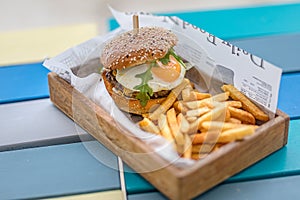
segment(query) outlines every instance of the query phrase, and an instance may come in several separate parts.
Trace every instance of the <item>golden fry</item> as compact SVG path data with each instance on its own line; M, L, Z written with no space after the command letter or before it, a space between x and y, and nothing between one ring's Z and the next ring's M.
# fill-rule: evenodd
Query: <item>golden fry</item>
M202 125L203 129L207 130L211 130L215 129L224 131L226 130L235 128L241 126L241 124L230 123L228 122L212 121L205 121L207 122L203 122Z
M151 121L147 118L145 118L139 122L139 125L143 130L151 133L160 134L160 132L157 126Z
M223 122L226 116L226 108L227 110L226 106L222 106L222 105L215 107L215 108L201 116L202 117L199 117L197 121L198 121L199 125L198 123L198 129L201 129L201 124L205 121L213 121L217 119L219 119L217 120L223 119Z
M186 158L191 158L192 154L192 142L189 136L185 134L184 136L185 138L185 143L183 157Z
M242 103L239 101L227 101L224 103L228 106L234 107L237 108L241 108L242 107Z
M169 126L165 114L161 114L159 117L158 121L158 125L162 136L168 140L169 141L173 141L174 139Z
M190 117L186 116L187 121L190 123L191 123L197 120L197 117Z
M186 133L190 135L192 134L196 134L198 132L200 121L199 117L198 119L197 119L194 121L190 123L190 127L188 132Z
M217 130L225 131L230 129L234 129L240 127L246 126L251 127L254 129L255 129L259 126L255 125L242 124L226 122L211 121L207 121L202 123L202 127L205 131L212 130L216 129Z
M198 133L191 135L192 142L193 144L197 144L208 143L213 144L218 142L218 140L217 140L221 132L221 130L213 129L215 130L207 130L204 132Z
M251 126L242 126L237 128L236 128L225 131L221 133L218 139L218 142L222 143L226 143L231 142L236 140L240 140L244 138L246 136L253 134L256 128L257 127Z
M176 100L178 96L185 87L188 83L189 85L189 80L185 79L182 82L182 83L172 90L166 99L154 112L150 114L149 118L152 120L157 120L160 114L167 112L168 109L173 105Z
M211 101L206 101L206 99L202 99L204 100L192 101L188 102L184 102L184 105L189 109L194 110L199 108L204 107L214 108L214 106Z
M242 123L241 120L240 120L236 118L230 117L228 121L228 122L232 123L241 124Z
M209 130L207 131L207 135L205 139L204 143L213 144L217 143L218 142L218 138L221 133L221 130L214 129L216 130Z
M193 99L193 97L191 95L191 88L188 88L188 87L182 90L182 100L185 101L192 101Z
M174 102L173 106L175 109L177 113L186 113L187 109L186 106L185 108L182 101L177 101L175 102Z
M168 124L170 128L172 134L175 140L177 148L178 153L182 154L184 152L184 148L185 142L184 136L180 131L180 129L178 125L176 115L175 110L176 109L172 108L171 109L167 111L167 118Z
M212 96L211 99L209 98L205 100L211 101L215 101L220 102L226 101L229 97L229 93L227 92L223 92L225 93L222 93Z
M191 136L192 142L192 144L200 144L204 143L206 136L207 136L207 132L203 132L205 133L198 133Z
M263 121L268 121L269 119L268 115L266 114L253 103L242 93L236 88L232 85L224 85L220 88L222 88L222 90L230 93L230 97L235 100L241 101L242 103L242 108L247 111L251 113L256 119Z
M221 102L225 101L229 98L229 94L228 92L224 92L210 97L211 98L206 98L201 100L188 102L185 102L186 106L191 109L195 109L200 108L204 106L214 107L214 105L212 105L216 102ZM209 106L210 105L212 106Z
M225 114L220 115L218 118L214 119L214 121L219 121L223 122L226 121L227 122L230 118L231 117L230 112L226 105L227 104L225 104L224 104L220 106L224 106L225 105Z
M242 121L242 123L251 124L255 124L255 120L254 116L250 113L246 111L236 108L232 107L228 107L231 116L238 119Z
M208 93L204 93L193 91L191 92L191 96L193 96L195 100L200 100L204 99L212 97L210 96L212 95Z
M192 110L188 110L186 113L187 118L188 117L198 117L210 111L211 109L206 106L196 109Z
M177 115L177 121L180 128L180 131L183 133L188 133L188 132L190 128L190 127L189 123L183 115L184 114L180 113Z
M192 153L191 158L191 159L195 160L199 160L200 158L198 153Z
M182 91L182 97L183 101L187 102L190 101L194 101L206 99L206 98L210 98L211 96L211 94L207 93L201 93L197 91L192 91L191 88L187 88Z

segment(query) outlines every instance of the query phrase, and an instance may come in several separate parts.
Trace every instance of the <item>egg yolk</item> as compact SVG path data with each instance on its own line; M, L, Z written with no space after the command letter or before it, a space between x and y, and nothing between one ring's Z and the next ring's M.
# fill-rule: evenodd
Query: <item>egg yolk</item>
M154 75L160 79L166 82L173 82L178 79L179 75L180 77L181 68L180 63L173 57L175 56L170 55L169 57L169 61L167 65L162 64L160 60L159 62L158 59L156 62L158 66L152 67L152 69L151 70Z

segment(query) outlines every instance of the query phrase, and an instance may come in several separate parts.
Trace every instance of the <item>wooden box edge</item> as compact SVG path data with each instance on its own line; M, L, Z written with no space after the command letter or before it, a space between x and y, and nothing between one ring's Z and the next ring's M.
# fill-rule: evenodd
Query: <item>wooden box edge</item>
M243 150L247 148L240 145L251 143L247 141L229 145L225 148L223 152L217 152L209 157L191 167L190 169L180 169L169 164L159 156L154 154L146 158L144 162L134 162L131 157L119 151L120 149L116 143L115 144L117 138L107 138L107 136L97 135L97 130L95 130L89 125L84 125L82 121L74 119L74 114L72 110L72 103L78 102L71 99L67 99L66 95L57 96L58 90L63 88L66 93L73 93L69 96L78 95L76 97L81 98L80 93L74 89L71 85L51 71L48 75L50 98L53 103L69 117L76 122L107 147L114 153L121 157L130 167L137 171L147 168L145 162L150 161L166 167L153 172L145 173L141 173L141 175L154 185L159 190L170 198L175 199L182 199L194 197L206 191L210 188L236 173L242 170L268 155L284 146L287 142L289 123L289 117L283 112L277 109L277 117L273 120L277 120L275 124L278 126L274 134L279 142L266 152L264 152L248 163L243 165L226 175L221 175L207 179L211 182L205 186L194 187L190 188L189 186L194 182L195 176L202 177L207 175L198 169L206 169L211 172L210 167L217 163L218 164L225 162L223 156L228 157L228 153L231 153L237 149ZM126 138L125 140L135 146L137 151L148 151L149 149L147 145L143 145L135 138ZM257 131L264 130L264 136L270 128L267 122L261 129ZM95 106L93 102L89 100L84 100L83 106L86 105L91 106ZM103 121L107 120L109 125L113 122L113 118L105 116ZM163 176L168 176L168 180L163 181L157 180ZM256 136L261 136L260 131ZM96 111L103 112L103 109L98 110ZM259 140L260 137L251 140ZM278 135L275 133L279 132Z

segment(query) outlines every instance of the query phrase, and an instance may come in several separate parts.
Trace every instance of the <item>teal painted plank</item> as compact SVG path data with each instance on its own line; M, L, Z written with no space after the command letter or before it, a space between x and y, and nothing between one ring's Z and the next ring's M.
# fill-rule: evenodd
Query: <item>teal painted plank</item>
M274 153L269 156L260 162L248 168L242 172L234 176L227 181L229 182L247 180L254 179L275 177L291 175L300 175L300 136L299 132L300 128L300 119L296 120L291 120L289 130L288 143L285 147Z
M300 138L300 134L298 134L300 129L300 120L291 120L290 125L288 143L286 146L274 153L257 163L248 168L240 173L230 178L226 182L234 182L252 180L257 179L277 177L283 176L294 175L300 175ZM144 192L155 191L155 188L148 183L144 178L139 175L135 173L125 173L125 177L127 193L131 194Z
M221 184L212 189L205 193L195 198L197 200L241 200L262 199L266 200L273 199L271 200L294 199L299 199L299 195L300 175L297 176L293 176L278 178L269 179L263 180L242 182L236 183L225 184ZM158 192L149 192L151 193L134 194L128 195L128 200L153 200L151 199L160 200L166 200L167 198L162 194Z
M279 91L278 102L278 108L283 111L289 115L291 119L296 119L300 117L300 72L296 73L287 73L282 75L282 77Z
M277 34L294 33L300 33L300 3L295 3L293 4L285 4L237 8L231 9L209 10L194 11L188 12L164 13L158 13L158 15L176 16L213 34L220 38L228 40L230 39L255 37L260 36L265 36ZM111 30L118 26L114 19L109 19L109 26Z
M117 157L97 142L94 141L90 142L69 144L27 149L14 151L0 152L0 199L16 199L39 198L55 196L75 194L102 191L116 189L120 189L119 174L117 166L118 166ZM94 155L101 155L101 157L104 162L100 162ZM90 153L92 149L95 153Z
M33 147L47 146L55 144L63 144L84 141L95 139L77 125L66 115L53 105L49 98L46 99L42 99L3 104L0 104L0 125L1 129L0 134L0 152L4 151L21 149Z
M273 199L271 200L294 199L299 199L299 194L300 176L298 175L296 176L292 176L268 179L253 181L242 182L226 184L222 184L216 187L204 194L194 199L199 200L213 200L217 199L228 200L239 200L262 199L266 200Z
M19 101L29 100L49 97L48 84L47 75L49 70L42 66L42 63L34 63L30 64L26 64L3 67L0 67L0 103L9 103Z
M124 173L126 188L126 190L128 194L141 193L154 191L155 189L151 184L133 170L125 163L123 163L124 167Z

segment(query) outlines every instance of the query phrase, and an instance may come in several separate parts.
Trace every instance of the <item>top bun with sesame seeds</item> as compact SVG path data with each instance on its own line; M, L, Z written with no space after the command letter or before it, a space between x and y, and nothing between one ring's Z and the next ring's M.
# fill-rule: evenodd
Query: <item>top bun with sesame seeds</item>
M175 52L173 48L177 43L177 36L169 30L159 27L143 27L136 30L132 30L121 34L106 43L100 55L100 59L103 66L102 78L108 92L118 107L122 110L131 113L141 115L149 112L164 101L172 89L179 85L182 81L185 75L186 67L182 60Z
M122 34L113 39L107 43L103 50L100 58L102 63L105 68L110 70L119 69L130 67L138 65L164 57L167 53L171 47L175 46L177 42L177 36L169 30L159 27L143 27L138 29L138 31L132 30Z

